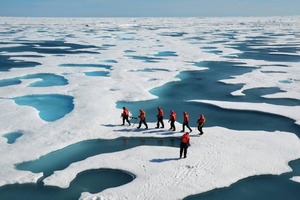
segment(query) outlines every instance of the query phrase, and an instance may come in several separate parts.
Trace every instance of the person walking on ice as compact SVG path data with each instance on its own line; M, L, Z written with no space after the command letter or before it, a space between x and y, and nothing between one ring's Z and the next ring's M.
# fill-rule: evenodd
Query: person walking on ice
M123 121L122 125L125 125L125 120L129 125L130 127L131 124L128 118L129 118L129 112L128 108L124 107L123 108L123 112L121 113L122 121Z
M176 119L176 114L172 109L171 112L170 117L168 122L170 122L170 130L176 131L175 123Z
M156 129L157 128L159 128L159 124L161 124L161 128L164 128L164 124L163 120L164 114L162 108L158 107L157 123Z
M148 126L146 122L146 112L144 110L140 109L140 113L139 117L140 119L139 126L136 128L140 129L142 124L143 123L146 127L147 130L148 128Z
M202 129L204 125L206 120L203 114L200 114L199 119L197 121L198 125L199 135L202 135L203 134L203 130Z
M180 149L180 158L182 158L182 153L185 159L187 156L187 150L190 144L190 141L189 132L187 132L181 136Z
M189 116L187 112L183 112L184 119L181 132L185 132L185 126L190 130L188 131L192 132L192 130L189 126Z

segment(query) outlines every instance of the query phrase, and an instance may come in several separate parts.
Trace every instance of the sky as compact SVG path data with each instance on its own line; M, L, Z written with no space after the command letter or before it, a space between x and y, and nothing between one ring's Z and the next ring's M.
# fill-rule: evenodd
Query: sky
M0 0L0 16L34 17L210 17L251 16L291 16L300 15L300 0Z

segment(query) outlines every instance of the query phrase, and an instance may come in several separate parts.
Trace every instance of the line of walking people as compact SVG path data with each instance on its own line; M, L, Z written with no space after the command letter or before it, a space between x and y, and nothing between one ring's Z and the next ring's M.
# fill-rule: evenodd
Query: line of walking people
M164 112L162 108L158 106L157 123L157 124L155 128L165 128L164 123L163 118L164 120ZM146 113L144 110L140 109L139 111L140 113L138 117L140 119L139 124L137 128L140 129L142 125L142 123L145 127L145 129L148 129L148 125L146 121ZM190 133L192 130L189 125L189 116L187 112L183 112L183 121L182 128L181 132L185 132L185 128L188 128ZM176 121L176 114L174 110L171 110L170 116L168 121L170 124L170 129L168 130L176 131L175 123ZM203 127L205 123L206 119L205 120L204 114L200 114L200 115L197 121L198 127L199 135L203 135ZM126 121L130 126L131 124L129 119L130 117L128 108L124 107L123 107L123 111L121 115L123 121L122 125L126 125L125 124ZM137 119L136 117L132 117L130 118Z

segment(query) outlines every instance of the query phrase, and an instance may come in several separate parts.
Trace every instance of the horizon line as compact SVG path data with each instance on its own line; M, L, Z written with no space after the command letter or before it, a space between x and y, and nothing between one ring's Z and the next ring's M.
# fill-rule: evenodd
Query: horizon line
M245 16L240 16L236 15L232 16L1 16L0 14L0 18L253 18L276 17L300 17L300 15L277 15L263 16L265 15L257 16L253 15Z

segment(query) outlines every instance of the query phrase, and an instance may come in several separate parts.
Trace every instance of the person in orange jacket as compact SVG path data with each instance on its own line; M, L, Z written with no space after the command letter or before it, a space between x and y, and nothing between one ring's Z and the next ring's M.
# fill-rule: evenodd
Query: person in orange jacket
M157 128L159 128L159 124L161 124L161 128L164 128L164 124L163 120L164 114L162 108L158 107L157 123L156 129Z
M170 122L170 130L176 131L175 123L176 119L176 114L172 109L171 112L170 117L168 122Z
M122 111L121 115L123 122L123 124L121 125L125 125L125 120L129 125L130 127L131 124L128 118L129 118L129 112L128 108L124 107L123 108L123 113Z
M197 121L198 125L198 129L200 133L198 134L201 135L203 134L203 130L202 129L206 120L203 114L200 114L200 116L198 120Z
M182 158L182 154L184 154L184 158L188 157L187 156L187 150L190 144L190 141L189 132L186 132L186 133L182 135L180 143L180 158Z
M183 112L184 119L181 132L185 132L185 125L190 131L191 133L192 131L192 130L189 126L189 116L187 112Z
M138 128L137 126L138 129L141 128L142 122L146 127L147 130L148 128L148 126L146 122L146 112L144 110L140 109L140 115L139 116L140 120Z

